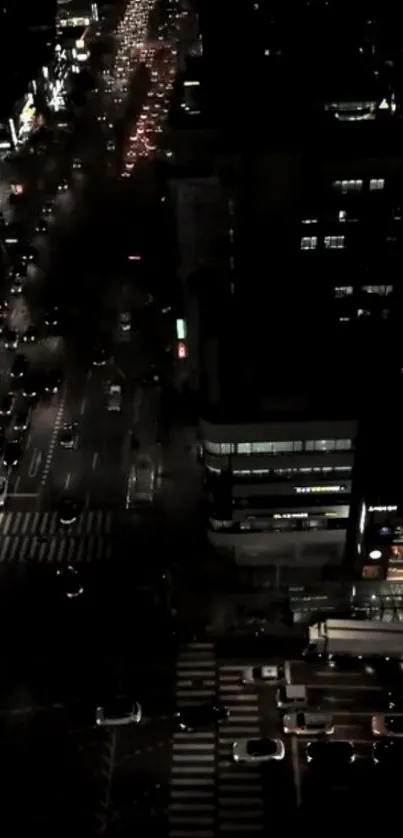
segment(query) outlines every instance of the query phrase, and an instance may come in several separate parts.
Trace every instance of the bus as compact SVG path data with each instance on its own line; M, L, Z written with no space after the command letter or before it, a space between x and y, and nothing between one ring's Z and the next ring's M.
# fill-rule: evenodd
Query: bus
M309 643L304 653L305 657L321 658L330 660L334 657L346 656L364 658L374 658L379 657L403 660L403 622L396 621L388 622L365 620L356 620L329 619L312 624L309 629Z

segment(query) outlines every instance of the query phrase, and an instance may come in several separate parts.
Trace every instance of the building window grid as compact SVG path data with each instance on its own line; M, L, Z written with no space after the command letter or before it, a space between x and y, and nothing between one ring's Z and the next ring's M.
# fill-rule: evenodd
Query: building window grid
M393 285L366 285L361 287L361 291L365 293L374 295L379 296L387 296L393 293Z
M334 188L340 191L344 194L351 192L360 192L363 187L363 179L346 179L344 180L336 180L333 184Z
M317 248L318 242L318 237L316 236L305 236L301 238L301 245L300 243L301 250L314 250Z
M324 243L325 249L343 249L345 246L345 236L341 235L332 235L324 237Z
M208 441L205 442L205 448L206 452L212 455L219 455L228 456L236 454L239 455L257 455L268 454L273 455L294 453L311 452L330 453L338 451L348 451L352 449L352 439L341 439L321 440L272 441L264 442L242 443L216 443Z
M380 191L384 189L385 183L385 179L381 178L372 178L369 182L369 190L372 191Z

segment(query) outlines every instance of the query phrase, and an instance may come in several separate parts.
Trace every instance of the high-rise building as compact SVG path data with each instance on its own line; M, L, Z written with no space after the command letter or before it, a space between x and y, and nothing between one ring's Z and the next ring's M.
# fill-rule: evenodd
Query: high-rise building
M201 428L209 501L209 538L218 547L231 550L237 560L259 560L297 580L305 571L312 576L329 575L329 566L359 577L373 561L358 535L362 499L367 507L399 504L384 475L382 497L376 501L374 486L381 473L383 439L389 433L391 450L399 451L397 426L390 426L383 399L393 393L394 410L400 412L402 293L397 270L403 243L402 50L395 11L389 2L354 8L332 0L302 3L293 13L282 4L255 1L218 14L214 3L204 3L200 12L205 84L209 87L210 121L220 135L220 155L215 155L211 167L226 192L229 249L228 270L210 264L210 281L197 277L192 286L198 300L199 382L201 401ZM192 327L189 323L188 340L192 345Z

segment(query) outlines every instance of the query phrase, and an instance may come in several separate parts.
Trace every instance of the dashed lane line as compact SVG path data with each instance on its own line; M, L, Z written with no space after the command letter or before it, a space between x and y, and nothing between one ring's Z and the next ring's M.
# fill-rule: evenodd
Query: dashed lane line
M47 453L44 467L41 478L40 484L43 489L49 475L59 432L62 421L66 399L66 392L64 392L59 405L56 416L49 447Z

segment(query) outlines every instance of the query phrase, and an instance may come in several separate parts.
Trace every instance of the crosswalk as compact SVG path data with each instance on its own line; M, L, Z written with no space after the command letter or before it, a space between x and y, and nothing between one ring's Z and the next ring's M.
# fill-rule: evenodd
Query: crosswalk
M230 718L216 730L193 733L175 731L173 736L169 807L169 838L213 838L235 834L241 838L262 835L264 828L263 794L259 768L249 765L242 768L233 764L231 756L232 742L238 738L247 738L260 735L259 709L257 695L245 692L240 683L241 666L217 664L214 643L193 641L179 650L176 669L176 699L178 708L203 703L218 695L230 711Z
M112 513L102 510L87 510L69 530L61 528L56 512L4 511L0 513L0 563L21 563L30 562L71 564L92 562L109 559L112 553L111 535L112 523Z
M60 525L57 511L53 510L45 512L19 511L11 510L0 512L0 537L7 536L24 536L33 535L38 536L53 535L57 533L63 534L64 530ZM92 536L109 535L111 531L112 519L112 513L104 510L86 510L84 514L80 515L76 523L69 528L69 532L77 536Z
M259 766L247 765L243 767L234 765L232 758L232 743L239 739L260 737L260 724L258 700L256 693L246 692L241 683L242 666L222 665L219 670L218 687L220 700L227 706L230 712L229 722L220 726L218 752L218 774L217 781L219 833L224 835L251 836L262 834L264 829L263 790Z
M214 835L215 813L216 747L216 732L188 733L179 731L174 734L172 746L172 760L170 784L169 819L169 838L210 838ZM179 651L176 669L176 698L178 707L198 704L215 696L217 688L216 677L216 662L214 644L206 643L192 642Z

